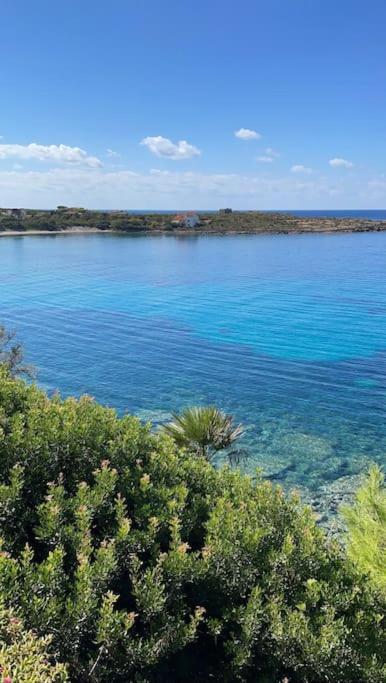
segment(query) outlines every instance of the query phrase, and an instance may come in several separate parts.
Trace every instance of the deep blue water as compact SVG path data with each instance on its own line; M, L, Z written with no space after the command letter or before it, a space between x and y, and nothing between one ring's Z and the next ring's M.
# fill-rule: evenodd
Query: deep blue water
M266 474L285 484L316 491L363 471L371 460L386 462L386 232L336 235L262 236L185 236L67 235L0 237L0 321L17 330L28 352L28 359L38 367L38 381L49 391L59 388L64 395L87 393L118 410L138 413L143 419L165 420L170 412L188 405L214 403L232 413L248 427L244 445L253 455L247 468L262 467Z

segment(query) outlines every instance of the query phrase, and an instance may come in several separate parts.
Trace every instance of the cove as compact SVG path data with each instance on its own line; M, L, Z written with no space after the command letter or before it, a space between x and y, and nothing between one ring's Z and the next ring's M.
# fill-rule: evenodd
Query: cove
M38 367L38 382L50 392L58 388L63 395L87 393L122 412L132 412L156 424L168 418L170 412L189 405L213 403L230 412L248 428L243 445L250 455L246 467L251 473L259 466L267 476L287 487L296 487L311 497L342 491L373 461L386 463L386 233L328 235L266 236L247 235L201 236L62 235L5 237L0 240L0 322L16 330L27 351L28 360Z

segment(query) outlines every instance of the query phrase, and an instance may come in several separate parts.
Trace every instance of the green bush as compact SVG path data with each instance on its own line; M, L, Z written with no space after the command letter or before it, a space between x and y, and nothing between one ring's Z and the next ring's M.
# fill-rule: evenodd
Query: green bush
M167 435L156 435L132 416L121 418L84 396L80 401L49 398L35 387L2 373L0 379L0 594L7 608L16 608L26 626L40 637L50 636L49 651L68 666L71 681L95 683L233 681L277 683L286 678L292 683L380 683L386 680L384 615L385 599L348 561L339 545L330 543L316 526L311 511L267 482L250 478L226 468L217 471L202 458L177 447Z
M50 663L48 650L51 638L38 638L35 633L25 630L19 617L11 610L5 608L3 602L0 602L0 673L2 681L12 681L12 683L64 683L69 680L64 665Z
M349 556L360 569L369 576L374 585L386 594L386 488L384 482L384 476L378 466L373 465L370 469L366 480L357 493L355 502L353 506L344 508L344 516L348 529L347 543Z

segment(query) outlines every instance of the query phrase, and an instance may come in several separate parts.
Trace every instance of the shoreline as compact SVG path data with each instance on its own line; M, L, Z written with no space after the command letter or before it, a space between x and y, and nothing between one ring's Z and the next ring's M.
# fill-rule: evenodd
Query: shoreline
M386 232L386 221L375 223L374 227L370 225L347 225L347 222L341 226L325 226L321 220L318 225L308 226L297 226L291 229L283 229L281 226L276 229L266 229L262 228L254 229L219 229L198 228L192 229L187 228L181 229L167 230L163 229L141 230L119 230L91 228L69 228L61 230L10 230L0 231L0 237L13 237L63 235L93 235L98 234L139 236L144 235L195 236L224 235L283 235L320 234L337 234L379 232Z
M116 211L105 212L73 207L59 207L58 209L42 211L27 209L0 209L0 236L88 234L103 233L121 235L168 235L185 236L239 234L256 235L326 233L371 232L386 231L386 219L373 219L358 217L299 216L272 212L219 210L215 213L194 213L190 212L176 216L175 214L157 214L149 213L137 215Z
M110 234L112 233L121 234L121 231L106 230L102 230L95 228L91 228L79 229L73 228L75 229L55 230L26 230L0 231L0 237L7 236L17 236L24 237L22 236L54 235L61 235L72 234L70 235L79 234L79 235L86 234L96 234L105 232Z

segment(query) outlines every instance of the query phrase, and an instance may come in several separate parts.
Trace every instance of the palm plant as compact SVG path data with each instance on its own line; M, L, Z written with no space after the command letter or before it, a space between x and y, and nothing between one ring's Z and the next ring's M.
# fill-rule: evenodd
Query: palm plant
M180 415L173 414L173 420L162 427L163 431L173 438L178 445L189 448L210 462L218 451L231 447L244 433L243 425L235 425L232 416L227 414L213 406L205 407L193 407L185 409ZM228 451L228 457L232 464L240 460L240 451Z

